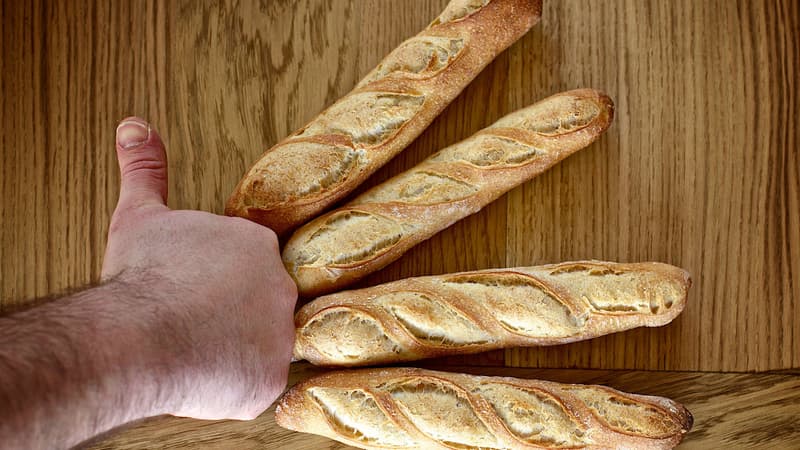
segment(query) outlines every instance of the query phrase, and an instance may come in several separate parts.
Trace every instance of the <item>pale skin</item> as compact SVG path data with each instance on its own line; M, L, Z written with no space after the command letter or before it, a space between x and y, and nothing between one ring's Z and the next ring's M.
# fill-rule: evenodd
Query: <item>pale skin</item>
M171 210L167 207L167 165L165 148L157 132L141 118L125 119L117 129L116 150L121 172L120 199L111 221L99 285L0 318L0 448L70 448L107 431L138 419L165 414L203 419L252 419L266 409L285 388L293 345L293 314L297 293L293 282L282 266L276 236L271 230L243 219L219 216L199 211Z

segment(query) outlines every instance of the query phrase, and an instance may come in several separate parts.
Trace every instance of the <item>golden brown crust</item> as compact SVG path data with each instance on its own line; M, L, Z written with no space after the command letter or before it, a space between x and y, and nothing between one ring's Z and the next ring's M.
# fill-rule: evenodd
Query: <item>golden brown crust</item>
M310 379L295 386L286 393L276 408L276 423L286 429L322 435L360 448L432 448L445 449L486 448L529 449L554 448L610 449L615 448L665 449L675 447L692 426L692 416L683 406L669 399L625 393L602 386L576 385L503 377L487 377L408 368L389 368L332 372Z
M427 28L402 44L385 58L353 91L332 105L304 127L266 151L239 183L226 204L226 214L244 217L265 225L282 234L311 218L348 194L380 167L414 140L484 67L500 53L528 31L541 17L541 0L493 0L482 6L481 0L453 0L439 17Z
M677 267L660 263L619 263L596 261L580 261L540 266L486 270L406 279L353 291L344 291L318 298L302 307L296 315L295 358L326 366L357 366L392 363L459 354L475 353L502 348L564 344L643 326L662 326L672 321L684 308L691 281L687 272Z
M465 140L440 151L413 168L369 190L344 206L319 217L297 230L284 248L283 259L302 296L313 296L341 289L352 282L389 264L412 247L464 217L474 213L509 190L543 172L571 154L589 145L609 127L613 117L613 104L606 95L592 89L580 89L554 95L528 107L510 114Z

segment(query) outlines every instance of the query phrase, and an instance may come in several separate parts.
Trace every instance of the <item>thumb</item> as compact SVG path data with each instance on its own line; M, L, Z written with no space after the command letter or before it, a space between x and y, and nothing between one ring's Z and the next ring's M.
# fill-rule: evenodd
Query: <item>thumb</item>
M117 207L118 211L140 208L144 206L165 206L167 199L167 159L163 143L157 132L143 119L136 117L130 117L123 120L116 129L116 148L121 176L121 184L119 201Z

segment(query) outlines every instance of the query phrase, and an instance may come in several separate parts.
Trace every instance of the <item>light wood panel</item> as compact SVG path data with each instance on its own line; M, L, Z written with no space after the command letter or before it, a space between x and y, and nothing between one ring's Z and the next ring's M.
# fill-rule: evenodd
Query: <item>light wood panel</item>
M625 391L669 397L685 405L694 416L693 428L679 448L684 449L737 448L757 449L800 448L800 429L796 425L796 419L800 412L800 376L788 374L741 374L662 372L657 375L650 372L632 371L612 371L457 367L447 366L446 370L477 374L542 379L566 383L603 384ZM353 448L322 437L288 431L275 425L273 408L253 421L247 422L224 421L213 422L163 417L151 419L104 440L98 440L89 448L96 449L193 448L280 449L313 450L322 449L346 449ZM323 371L304 364L294 364L290 376L290 385Z
M797 118L800 106L797 95L800 44L798 2L737 2L731 1L617 2L613 8L602 2L546 2L544 21L510 56L510 110L528 104L543 93L588 85L607 91L616 102L616 121L601 141L509 195L507 264L511 266L585 258L631 261L657 260L685 267L695 280L685 312L671 326L656 330L638 330L563 348L509 351L506 361L517 366L561 366L707 370L758 370L793 367L800 365L800 285L795 281L800 273L800 189Z
M487 68L412 146L373 177L368 186L409 167L441 147L466 137L504 114L557 91L588 85L608 91L617 103L615 124L599 142L408 253L404 258L365 281L365 285L409 276L510 265L525 265L579 258L668 261L691 270L695 283L685 313L670 327L634 331L571 346L501 352L444 360L469 371L607 384L624 390L670 396L687 404L697 419L684 447L798 448L797 375L605 371L546 371L476 366L497 365L666 370L747 371L800 367L800 167L798 152L800 17L797 1L652 1L546 0L543 22ZM93 282L98 278L108 221L119 189L113 143L116 121L130 114L150 119L166 139L170 161L170 206L221 212L224 200L247 167L259 154L347 91L391 49L426 25L447 0L328 0L211 2L138 0L66 2L0 0L0 281L0 313L29 299ZM154 419L99 444L99 448L203 447L208 448L344 448L334 442L280 430L269 412L253 423ZM293 380L315 370L295 364Z
M800 162L798 158L798 5L795 1L619 2L547 0L542 23L488 67L406 152L377 174L370 184L403 170L439 148L468 136L506 113L559 90L587 85L607 90L616 100L616 122L598 143L413 250L401 260L367 280L367 284L408 276L509 265L525 265L579 258L665 261L690 269L695 281L686 312L671 326L657 330L638 330L581 344L537 350L517 350L457 360L462 363L562 367L735 371L800 368ZM109 217L116 201L118 176L112 149L116 121L132 113L149 118L165 137L170 158L170 206L219 212L235 183L260 152L302 124L349 89L394 46L423 27L446 4L445 0L245 1L216 4L189 1L3 2L0 69L2 137L0 227L0 311L29 299L97 280Z

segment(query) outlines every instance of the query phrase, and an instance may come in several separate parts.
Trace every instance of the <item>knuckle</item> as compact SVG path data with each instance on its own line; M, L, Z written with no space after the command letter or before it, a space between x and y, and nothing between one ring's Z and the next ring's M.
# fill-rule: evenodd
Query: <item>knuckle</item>
M248 220L240 217L234 216L226 216L226 220L230 222L232 227L245 231L249 231L249 227L253 224Z
M287 273L284 277L284 281L283 283L286 294L285 297L293 303L297 301L298 295L298 289L296 284L292 278Z
M247 219L239 217L229 217L232 221L242 228L243 232L255 234L260 241L271 247L278 248L279 241L275 232L269 228L251 221Z
M166 162L155 155L143 155L143 156L126 164L120 169L123 177L141 173L146 173L154 177L163 178L166 172Z
M294 356L295 339L296 339L295 329L292 322L290 320L289 324L290 326L286 333L284 341L284 349L288 357L286 364L288 370L288 365L290 365ZM288 381L288 372L286 376L281 381L282 386L285 386Z
M263 239L270 249L278 250L279 243L277 235L274 231L266 227L261 227L263 230Z
M282 373L276 376L273 383L271 383L266 392L265 402L267 406L276 400L282 394L286 387L288 382L288 366L286 370L279 371Z

